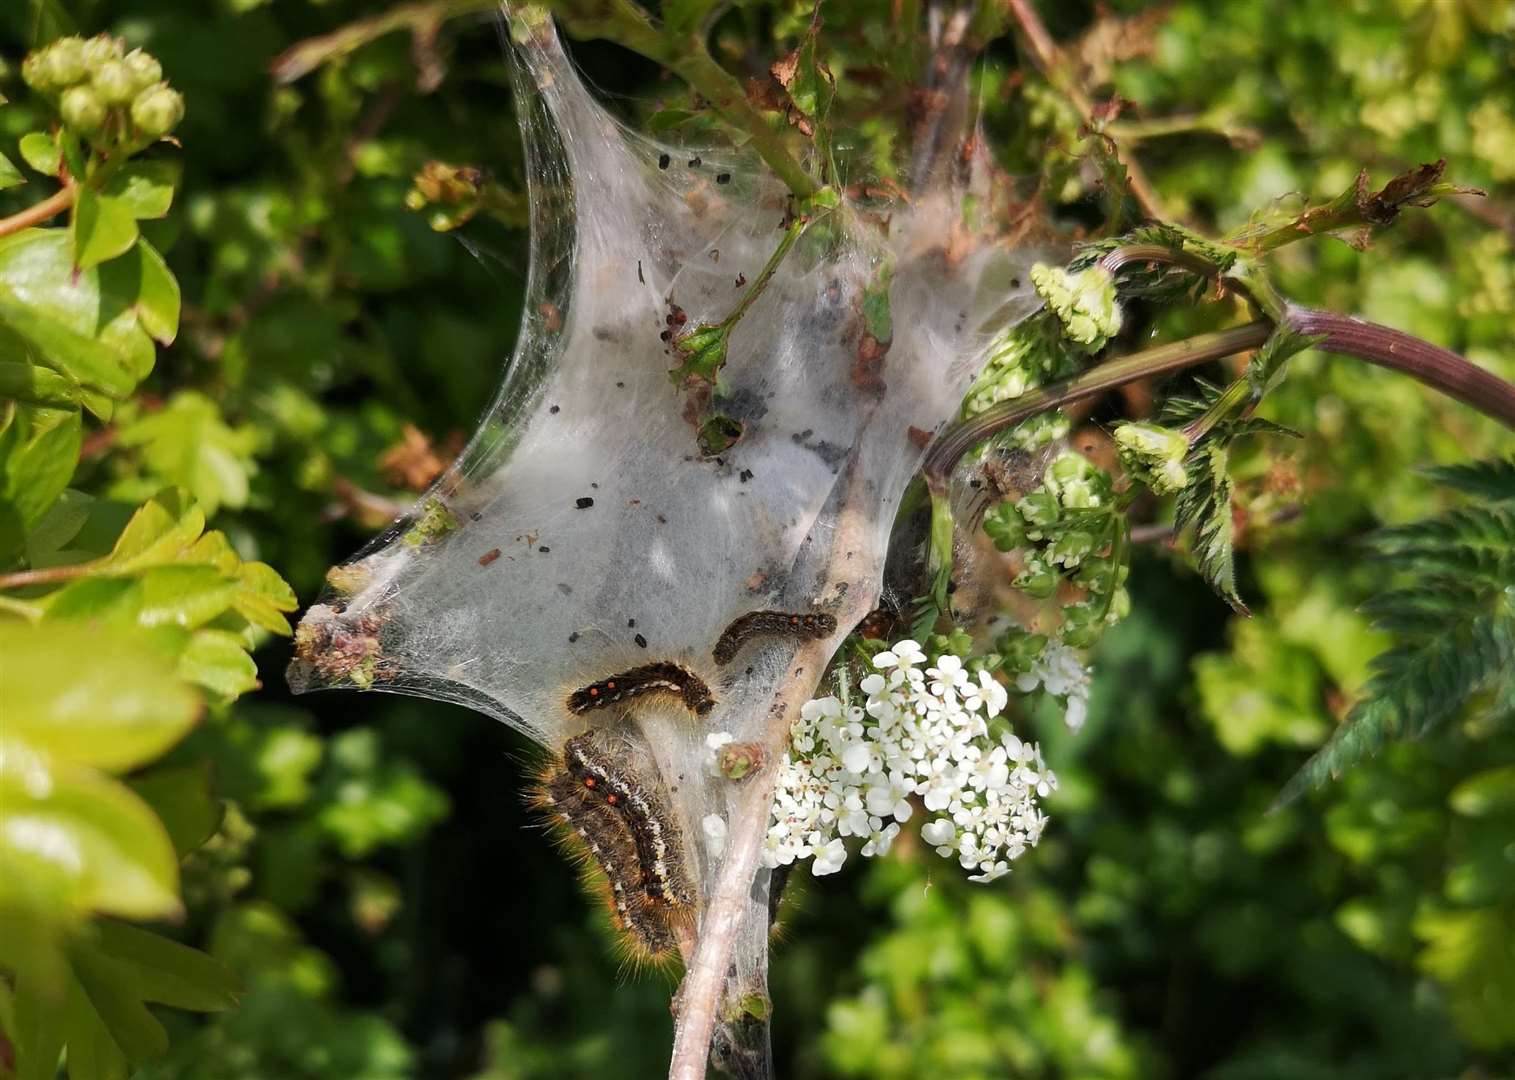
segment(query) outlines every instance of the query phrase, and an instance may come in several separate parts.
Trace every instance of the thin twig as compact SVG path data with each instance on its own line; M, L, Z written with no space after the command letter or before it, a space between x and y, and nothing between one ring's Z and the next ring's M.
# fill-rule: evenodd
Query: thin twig
M378 38L403 29L423 37L433 35L442 22L457 16L496 10L500 0L430 0L401 4L384 13L351 22L329 33L298 42L274 58L269 68L276 81L283 83L293 82L326 63L346 55Z
M1090 98L1077 83L1061 52L1037 14L1031 0L1007 0L1008 6L1038 68L1068 98L1088 126L1094 127L1096 111ZM1167 216L1163 211L1160 198L1138 162L1128 154L1123 161L1132 195L1145 213L1152 219L1165 220Z
M77 195L77 186L71 182L66 184L48 198L10 216L0 220L0 238L42 223L70 208L75 202Z
M727 978L733 945L745 918L767 826L779 761L801 707L813 696L833 652L829 641L802 644L791 661L789 676L770 697L760 742L765 765L742 781L745 791L731 821L725 852L701 922L699 940L679 993L679 1010L669 1074L670 1080L702 1080ZM862 476L855 468L844 497L827 565L833 569L818 594L847 596L847 609L836 613L839 624L854 625L872 606L873 598L858 588L844 568L852 565L849 557L865 547L866 522L845 507L856 505Z

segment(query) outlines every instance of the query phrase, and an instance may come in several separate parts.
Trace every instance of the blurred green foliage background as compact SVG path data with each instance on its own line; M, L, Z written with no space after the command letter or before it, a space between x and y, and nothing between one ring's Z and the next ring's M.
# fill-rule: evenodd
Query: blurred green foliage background
M1239 621L1161 543L1146 546L1132 570L1133 616L1100 645L1091 721L1076 738L1045 716L1037 731L1063 783L1044 844L1002 882L979 888L903 836L894 856L818 884L799 874L772 972L778 1074L787 1077L1491 1077L1515 1074L1515 732L1449 730L1390 750L1305 802L1267 814L1277 790L1345 712L1381 642L1353 609L1378 584L1355 544L1373 526L1429 514L1442 504L1415 467L1508 449L1508 435L1394 374L1310 354L1271 401L1271 416L1307 433L1297 445L1261 444L1238 464L1242 590L1257 616ZM169 218L144 225L183 286L183 329L138 397L87 438L76 487L133 505L168 484L188 489L245 558L272 564L309 603L326 572L423 488L487 404L517 329L525 265L521 154L500 40L486 13L440 21L435 36L386 35L283 86L269 72L282 50L379 10L356 0L78 0L61 6L17 1L0 12L6 59L0 143L36 127L13 65L41 24L117 33L153 51L186 100L181 193ZM208 717L174 755L211 758L224 820L183 869L188 919L172 933L224 959L245 983L241 1008L208 1019L170 1013L171 1054L139 1075L157 1080L350 1080L660 1075L669 1049L668 982L618 971L603 923L518 801L531 749L512 731L457 708L373 694L288 699L281 641L257 653L263 689ZM1339 3L1115 0L1041 5L1088 88L1129 102L1113 133L1145 166L1169 213L1216 232L1281 198L1329 199L1365 167L1377 178L1445 156L1449 178L1490 192L1407 217L1365 252L1331 240L1286 248L1273 265L1292 297L1407 329L1515 378L1515 6L1503 0L1355 0ZM1048 176L1046 146L1070 138L1078 118L1003 38L977 69L986 130L1011 172ZM571 45L602 97L634 124L687 103L687 93L646 61L600 41ZM753 75L793 42L809 6L740 4L716 28L715 51L731 70ZM476 167L495 188L491 204L450 232L405 205L416 173L432 160ZM868 80L848 63L888 16L887 4L836 1L822 11L842 94ZM1075 170L1051 193L1066 228L1087 220L1092 196ZM1163 330L1205 329L1204 314L1168 316ZM36 200L24 188L0 195L0 213ZM887 123L864 133L887 148Z

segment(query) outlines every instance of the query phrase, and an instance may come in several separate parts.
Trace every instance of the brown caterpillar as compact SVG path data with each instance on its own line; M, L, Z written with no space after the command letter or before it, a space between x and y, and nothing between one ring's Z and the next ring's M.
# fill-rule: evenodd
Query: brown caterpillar
M670 956L676 944L667 905L650 900L641 886L642 873L635 845L623 819L614 808L596 797L555 760L547 767L533 793L533 803L559 827L561 838L572 847L581 847L580 855L587 868L597 866L604 876L604 886L616 928L624 932L632 952L641 959L658 960Z
M580 784L589 799L598 799L620 814L631 837L640 867L640 885L649 900L674 905L687 905L693 903L693 891L686 874L679 836L660 793L642 784L636 775L624 767L624 755L616 756L597 745L593 733L587 732L569 740L564 746L564 762L569 775Z
M665 692L679 696L686 707L701 717L714 708L715 700L708 687L698 676L677 664L664 661L639 666L573 691L566 702L569 712L579 714L648 693Z
M823 613L802 614L773 611L754 611L741 616L732 622L722 634L713 651L715 663L722 666L730 663L748 640L764 636L793 636L817 639L827 637L836 630L836 620L832 615Z

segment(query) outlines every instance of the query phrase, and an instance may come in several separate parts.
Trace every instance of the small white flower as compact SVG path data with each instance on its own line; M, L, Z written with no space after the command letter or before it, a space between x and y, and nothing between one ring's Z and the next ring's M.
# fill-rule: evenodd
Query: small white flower
M949 847L955 842L956 830L952 822L947 819L937 819L926 824L922 829L922 837L927 843L937 847Z
M847 854L841 838L835 838L815 852L814 858L811 869L813 876L819 877L837 872L845 862Z

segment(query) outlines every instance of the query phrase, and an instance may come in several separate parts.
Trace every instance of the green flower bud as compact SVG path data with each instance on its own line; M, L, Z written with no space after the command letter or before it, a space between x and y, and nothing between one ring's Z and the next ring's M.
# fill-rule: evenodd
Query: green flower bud
M1026 532L1020 515L1012 503L999 503L986 512L983 524L984 531L991 539L998 550L1007 552L1023 546L1027 543Z
M1070 530L1057 538L1050 547L1049 557L1051 562L1071 569L1078 566L1084 557L1093 551L1095 541L1093 535L1081 530Z
M1013 579L1011 583L1013 587L1036 599L1044 599L1052 595L1058 585L1058 575L1050 569L1033 563Z
M185 108L183 96L164 83L160 82L137 95L131 106L132 121L142 135L152 138L160 137L171 132L183 118Z
M135 90L139 92L148 88L162 80L162 66L155 57L141 49L135 49L126 55L122 62L129 68L135 78Z
M1113 276L1102 267L1094 266L1072 275L1063 268L1037 264L1029 271L1033 285L1062 326L1065 338L1089 353L1097 352L1118 332L1122 324L1122 315L1117 299Z
M121 60L108 60L93 69L91 76L91 85L104 103L111 106L124 105L132 101L139 89L136 79L131 69Z
M1059 635L1065 643L1076 648L1086 648L1095 644L1103 632L1104 628L1094 607L1087 604L1079 604L1064 609L1064 621L1059 631Z
M46 67L47 53L43 51L36 51L26 55L21 66L21 72L24 82L33 89L41 93L47 93L53 88Z
M1056 523L1059 517L1059 504L1054 494L1044 490L1038 490L1027 495L1014 504L1027 525L1039 530Z
M86 75L84 40L77 37L65 37L54 42L42 52L42 68L47 86L36 89L56 92L80 82Z
M1145 484L1156 494L1173 493L1188 485L1188 477L1183 463L1189 451L1188 439L1180 432L1149 423L1130 423L1119 426L1113 433L1123 467L1134 477Z
M124 52L124 46L120 39L102 33L82 43L82 57L84 66L91 70L110 60L120 59Z
M104 124L107 113L106 107L93 90L87 86L81 85L70 88L64 92L60 100L59 111L65 123L83 133L90 134L99 130Z

